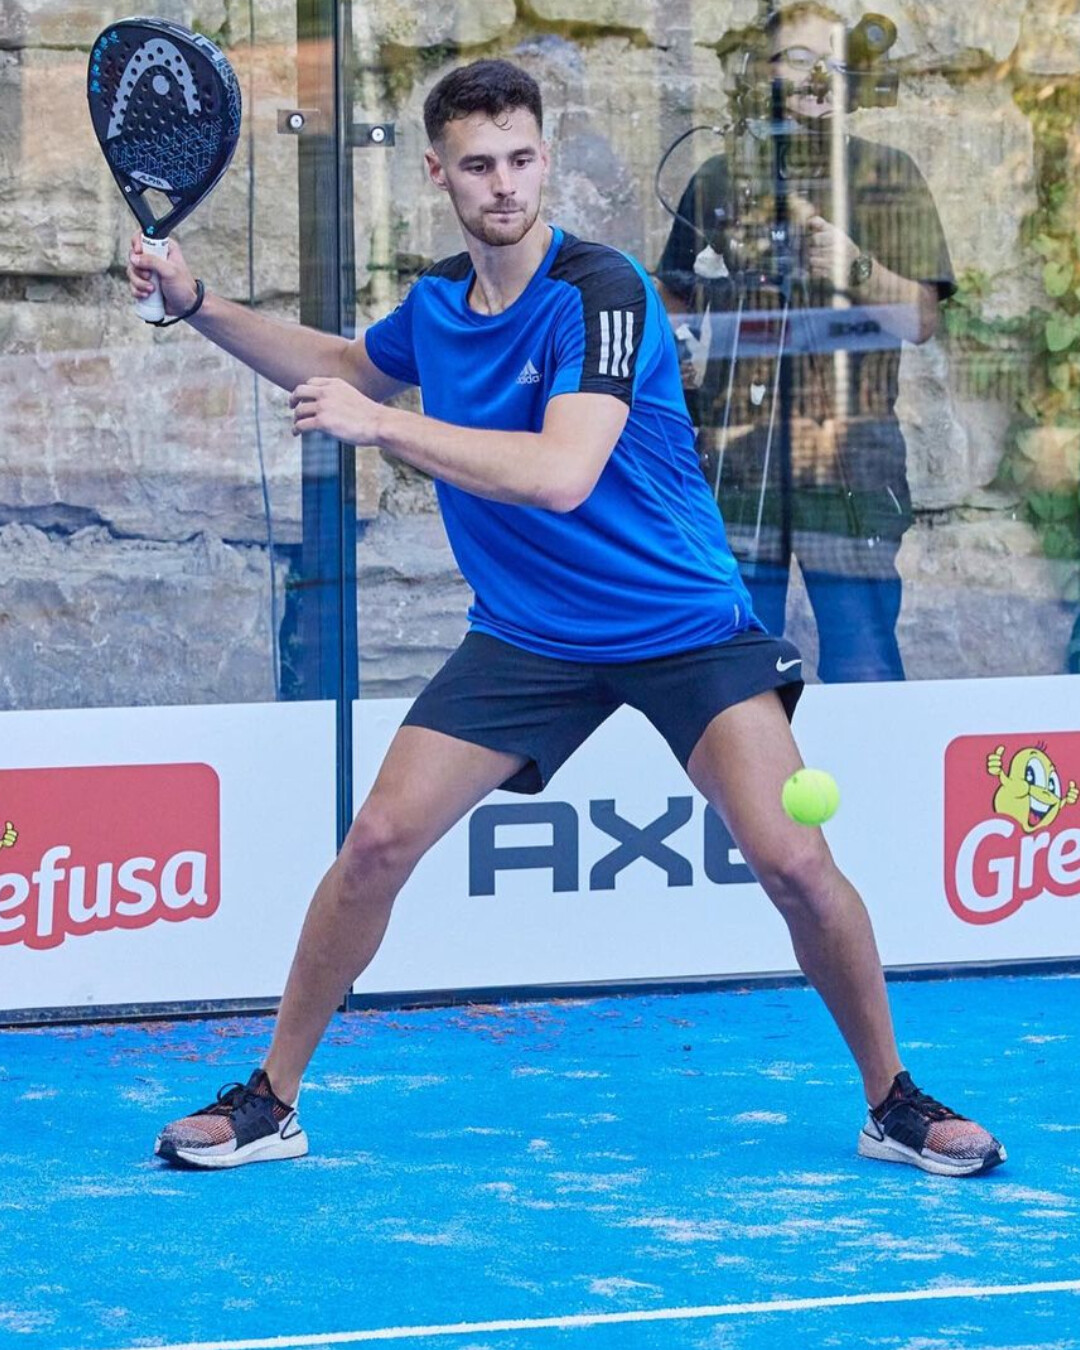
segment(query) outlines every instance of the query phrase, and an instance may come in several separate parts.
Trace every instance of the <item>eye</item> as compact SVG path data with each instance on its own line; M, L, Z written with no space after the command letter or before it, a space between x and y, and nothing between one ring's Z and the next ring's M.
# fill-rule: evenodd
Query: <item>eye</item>
M1045 788L1047 783L1047 776L1043 765L1039 760L1032 758L1028 761L1024 774L1026 782L1030 785Z
M1049 782L1049 789L1055 797L1060 799L1062 795L1060 780L1056 770L1050 773Z

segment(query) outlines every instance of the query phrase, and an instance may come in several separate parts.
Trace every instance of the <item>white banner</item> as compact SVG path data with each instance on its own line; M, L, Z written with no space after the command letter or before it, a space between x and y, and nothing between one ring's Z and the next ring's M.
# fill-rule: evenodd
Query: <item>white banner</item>
M280 995L310 894L333 856L335 844L335 722L332 702L0 713L0 1011L257 998Z
M785 927L656 732L637 713L623 708L585 744L538 797L496 793L440 842L418 866L399 900L381 951L356 986L357 994L793 972L795 964ZM1080 680L1055 678L816 686L806 689L794 726L806 763L832 771L840 786L842 806L825 830L837 859L867 900L886 966L939 965L1080 957ZM362 699L356 706L356 802L361 802L409 702ZM755 791L750 765L746 791Z

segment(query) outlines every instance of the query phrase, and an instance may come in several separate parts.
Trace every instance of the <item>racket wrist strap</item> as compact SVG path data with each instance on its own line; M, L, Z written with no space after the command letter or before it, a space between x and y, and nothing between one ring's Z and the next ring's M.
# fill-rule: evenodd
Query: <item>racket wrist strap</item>
M198 312L202 305L205 297L205 288L202 279L195 278L196 298L190 307L179 315L171 316L151 322L153 326L163 327L170 326L188 319Z

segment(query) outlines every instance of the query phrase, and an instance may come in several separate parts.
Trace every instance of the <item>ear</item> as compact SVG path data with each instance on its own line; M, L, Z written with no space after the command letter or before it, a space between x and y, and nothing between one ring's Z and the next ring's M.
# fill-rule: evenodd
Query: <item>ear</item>
M441 161L436 150L432 147L424 151L425 167L430 181L441 190L446 191L448 186Z

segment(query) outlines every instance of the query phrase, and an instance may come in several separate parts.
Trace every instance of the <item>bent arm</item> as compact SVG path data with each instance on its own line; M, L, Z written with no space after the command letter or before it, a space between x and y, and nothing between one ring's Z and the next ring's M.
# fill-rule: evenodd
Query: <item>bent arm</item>
M315 379L300 385L292 395L295 435L319 429L351 443L374 444L424 472L478 496L500 502L568 512L581 505L592 492L624 428L629 410L625 403L612 395L581 393L559 395L549 400L540 432L489 430L460 426L401 409L383 407L336 380Z
M380 446L426 472L477 495L504 502L541 507L565 513L581 505L590 495L624 427L629 411L625 404L611 395L578 393L558 396L548 403L540 433L475 430L440 422L401 409L385 409Z
M850 298L858 303L879 307L881 325L898 339L917 344L924 343L934 335L938 326L939 289L933 283L909 279L892 270L871 253L865 253L873 262L867 281L849 291ZM852 238L817 212L805 198L794 192L789 199L792 216L807 232L807 261L811 277L832 282L841 291L845 290L850 268L862 251Z

